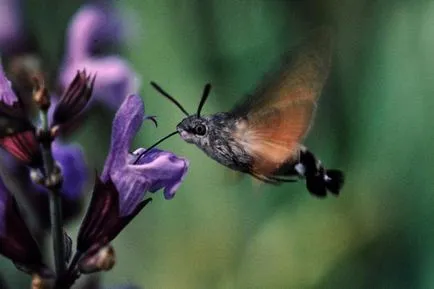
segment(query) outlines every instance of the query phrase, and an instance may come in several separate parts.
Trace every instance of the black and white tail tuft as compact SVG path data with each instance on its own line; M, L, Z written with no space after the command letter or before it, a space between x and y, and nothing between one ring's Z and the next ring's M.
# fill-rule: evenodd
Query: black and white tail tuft
M328 170L324 173L319 173L312 175L306 175L306 185L308 190L314 195L320 197L325 197L328 191L335 195L339 195L339 193L343 185L344 181L344 175L341 171L337 170Z
M344 183L344 175L342 171L338 170L327 170L325 175L324 177L327 190L336 195L339 195L339 193Z

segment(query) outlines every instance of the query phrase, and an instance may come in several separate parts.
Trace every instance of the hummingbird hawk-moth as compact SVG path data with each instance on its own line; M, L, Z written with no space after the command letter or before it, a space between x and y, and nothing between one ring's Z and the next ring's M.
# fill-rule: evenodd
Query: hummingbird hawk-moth
M294 177L305 180L307 188L313 195L321 197L326 196L327 192L338 195L344 181L343 173L339 170L326 170L319 160L301 143L310 129L314 117L318 99L329 73L331 58L331 41L328 33L322 32L313 35L293 54L290 60L286 60L281 69L263 84L258 87L256 91L241 102L228 112L221 112L210 115L201 115L202 108L208 97L211 87L210 83L205 86L196 114L191 115L184 109L182 105L155 83L151 82L152 86L177 106L186 116L177 126L175 131L159 141L153 147L162 141L178 133L185 142L194 144L210 157L226 167L248 174L264 182L275 184L295 181Z

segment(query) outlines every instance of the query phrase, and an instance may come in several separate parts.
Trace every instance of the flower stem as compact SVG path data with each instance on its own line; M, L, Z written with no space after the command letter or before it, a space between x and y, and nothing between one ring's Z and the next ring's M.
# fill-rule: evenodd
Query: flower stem
M66 264L65 259L63 230L62 213L60 193L57 185L52 183L56 180L55 165L51 148L51 139L43 137L41 140L41 147L44 166L44 170L46 182L46 186L49 191L50 205L50 217L53 243L53 247L55 263L55 267L57 278L61 277L64 272ZM43 135L48 135L49 133L48 115L46 110L41 110L40 114L41 126Z
M69 265L69 266L61 277L57 279L55 285L53 289L59 289L70 288L76 281L80 276L80 274L77 267L78 262L79 262L82 255L79 251L76 251L72 260Z
M72 272L72 271L76 270L76 267L82 256L81 252L77 251L76 252L73 257L71 262L70 263L68 270Z
M57 276L61 276L63 273L65 268L64 251L64 242L62 224L62 220L61 201L58 192L50 191L50 215L52 231L53 243L53 247L55 260L55 264L56 272Z

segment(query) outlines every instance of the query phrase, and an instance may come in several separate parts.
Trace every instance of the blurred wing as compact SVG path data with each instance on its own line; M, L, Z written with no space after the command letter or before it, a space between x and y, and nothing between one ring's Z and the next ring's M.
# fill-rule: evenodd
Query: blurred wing
M279 168L287 160L296 156L300 142L308 131L315 113L316 103L329 72L331 55L330 36L328 32L321 30L316 33L303 45L299 49L291 61L287 62L278 74L264 85L259 88L256 93L232 111L234 115L239 116L242 120L237 123L235 137L243 144L245 149L254 158L253 171L259 175L268 175Z

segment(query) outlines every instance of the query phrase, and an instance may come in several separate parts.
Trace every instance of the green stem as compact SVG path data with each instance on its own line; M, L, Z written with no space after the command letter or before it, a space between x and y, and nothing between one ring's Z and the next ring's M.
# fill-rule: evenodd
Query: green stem
M57 188L57 186L48 185L47 187L49 191L50 203L50 217L53 243L53 247L55 263L55 267L57 278L60 278L64 273L66 264L65 260L64 243L63 228L62 213L60 192ZM55 165L51 148L51 140L47 140L44 138L41 144L42 155L43 159L44 167L45 179L51 183L55 170ZM47 134L49 130L47 111L41 111L40 115L42 130L42 134Z

